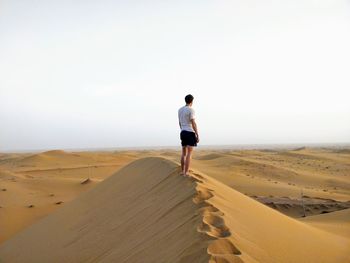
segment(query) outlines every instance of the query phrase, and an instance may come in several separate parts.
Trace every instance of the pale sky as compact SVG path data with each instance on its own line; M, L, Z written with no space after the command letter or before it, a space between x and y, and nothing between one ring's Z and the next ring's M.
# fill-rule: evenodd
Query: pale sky
M0 150L92 148L97 147L174 146L180 144L177 111L184 103L184 96L189 93L195 96L194 104L202 145L289 143L329 143L350 142L350 0L305 0L157 1L34 1L0 0Z

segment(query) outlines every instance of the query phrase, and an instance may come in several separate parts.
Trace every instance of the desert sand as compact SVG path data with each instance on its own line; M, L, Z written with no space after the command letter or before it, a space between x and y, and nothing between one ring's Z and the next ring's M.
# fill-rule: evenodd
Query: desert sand
M0 154L0 262L277 262L350 262L350 150L300 148L281 150L199 150L195 152L190 179L179 175L179 151L170 150L77 152L69 152L58 150L39 153L17 154Z

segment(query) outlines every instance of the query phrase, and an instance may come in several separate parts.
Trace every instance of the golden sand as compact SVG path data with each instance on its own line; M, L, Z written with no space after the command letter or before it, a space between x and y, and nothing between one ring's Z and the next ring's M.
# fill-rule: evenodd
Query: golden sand
M190 178L179 177L179 151L76 152L52 151L36 154L1 154L0 159L0 262L277 262L350 262L350 209L346 209L350 199L350 156L348 152L323 149L303 149L299 150L271 151L196 151ZM307 217L301 217L305 211Z

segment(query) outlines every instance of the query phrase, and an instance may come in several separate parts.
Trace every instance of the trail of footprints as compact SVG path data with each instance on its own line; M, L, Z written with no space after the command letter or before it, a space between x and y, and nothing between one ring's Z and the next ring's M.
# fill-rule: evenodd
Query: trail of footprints
M207 252L211 257L208 263L243 263L242 259L238 256L242 254L239 249L227 238L231 235L230 229L226 226L223 218L222 217L224 214L218 209L212 205L207 202L213 195L213 190L206 188L203 184L204 178L200 175L196 173L192 172L192 180L196 181L197 185L196 188L197 192L192 201L199 206L199 212L203 217L201 224L197 228L198 232L204 233L211 237L216 238L208 245Z

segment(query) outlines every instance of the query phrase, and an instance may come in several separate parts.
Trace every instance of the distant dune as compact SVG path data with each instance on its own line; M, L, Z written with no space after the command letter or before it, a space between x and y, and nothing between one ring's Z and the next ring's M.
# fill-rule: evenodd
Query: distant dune
M17 178L16 174L13 173L7 170L0 170L0 179L3 180L15 180Z
M61 206L76 198L80 194L92 188L101 181L129 162L137 158L131 153L76 152L74 153L57 150L40 153L30 154L2 154L0 158L0 243L19 232L23 229L57 209Z
M29 167L42 166L40 167L51 166L49 167L55 166L57 167L64 164L67 165L78 165L84 163L91 162L95 160L90 156L84 156L84 154L73 153L67 152L60 150L53 150L37 154L34 154L17 160L17 165L23 167Z
M0 247L0 262L158 262L258 262L274 263L350 262L349 250L350 244L349 236L340 235L314 226L309 222L303 222L286 216L258 202L199 171L193 171L190 179L179 176L179 167L177 163L164 158L150 157L137 160L129 164L116 173L72 201L3 243Z
M226 157L225 156L224 154L216 153L210 153L212 154L207 154L201 155L194 157L194 159L201 160L212 160L217 159L222 157Z

